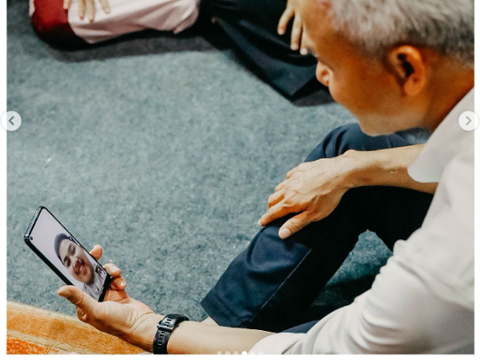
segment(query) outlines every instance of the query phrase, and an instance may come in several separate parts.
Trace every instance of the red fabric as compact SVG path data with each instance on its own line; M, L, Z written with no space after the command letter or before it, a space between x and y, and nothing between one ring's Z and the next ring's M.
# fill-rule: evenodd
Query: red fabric
M67 10L63 10L63 0L34 0L34 6L35 10L32 16L32 23L35 30L40 37L47 42L56 45L76 47L88 44L84 40L77 36L75 34L69 24Z

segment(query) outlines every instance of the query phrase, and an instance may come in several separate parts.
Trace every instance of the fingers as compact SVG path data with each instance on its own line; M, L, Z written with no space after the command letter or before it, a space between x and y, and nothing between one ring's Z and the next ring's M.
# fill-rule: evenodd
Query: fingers
M86 7L85 6L85 1L87 0L79 0L78 5L78 11L80 19L84 19Z
M126 283L125 279L121 276L115 278L114 279L109 287L113 290L123 290L125 289L127 284Z
M107 263L109 264L104 265L104 267L111 276L116 277L120 276L121 274L121 270L115 265L111 263Z
M81 321L87 321L88 315L92 313L94 309L98 304L96 301L87 294L82 291L74 286L63 286L57 291L58 295L66 299L70 302L77 307L77 313Z
M287 180L295 174L296 172L301 171L305 171L309 169L312 165L312 162L305 162L298 165L298 166L292 169L286 174L286 178Z
M303 27L302 32L301 40L300 51L301 55L308 55L309 52L306 46L305 41L305 36L303 36L304 32L304 28Z
M287 171L286 178L287 180L298 170L300 165L292 169L288 172Z
M88 322L89 318L89 314L93 314L95 307L100 304L92 298L90 296L74 286L63 286L57 292L59 296L63 297L69 301L76 306L77 315L79 319L83 322Z
M283 189L284 188L285 188L287 181L288 180L286 180L282 182L276 186L275 191L276 192L277 192Z
M101 246L99 245L95 245L90 252L91 255L98 261L101 257L103 253L103 250Z
M111 276L115 277L110 286L113 290L121 290L125 289L126 285L126 281L121 275L121 271L116 265L109 263L104 266L105 269ZM98 261L102 255L103 250L100 245L95 245L93 249L89 253Z
M86 14L90 22L93 22L95 14L95 5L94 0L86 0Z
M295 233L299 231L310 223L309 214L306 210L288 220L285 223L279 230L279 236L281 239L285 239Z
M294 15L295 13L293 9L287 7L285 11L283 13L280 19L277 27L277 31L279 35L281 35L285 34L286 28L288 24Z
M269 197L268 200L268 206L269 208L275 205L279 202L284 199L284 193L281 191L277 192L276 192Z
M299 50L301 36L302 36L303 25L301 17L299 15L295 15L295 17L292 29L291 38L291 49L294 51Z
M64 10L68 10L69 9L71 4L71 0L64 0L63 4L63 8Z
M293 212L292 209L286 206L285 205L284 201L281 201L281 202L275 205L268 210L266 214L263 215L260 219L258 223L260 226L264 226L269 223L286 215L292 212Z
M80 308L78 307L76 308L77 316L82 322L87 322L88 318L86 312Z
M116 265L109 263L104 266L104 267L110 275L114 278L110 286L111 290L124 290L126 287L126 280L121 275L121 271Z
M110 13L110 9L109 5L108 0L99 0L100 4L101 4L102 8L106 14L109 14Z
M86 294L74 286L62 286L57 292L59 296L60 296L70 301L72 304L77 305L81 305L85 301L84 296Z

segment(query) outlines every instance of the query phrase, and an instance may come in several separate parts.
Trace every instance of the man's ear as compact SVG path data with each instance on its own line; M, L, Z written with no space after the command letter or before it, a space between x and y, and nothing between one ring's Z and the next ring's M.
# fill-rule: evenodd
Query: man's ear
M420 51L412 46L404 45L393 49L389 52L386 60L388 64L387 66L396 78L399 84L407 95L416 95L424 89L427 81L427 74L425 61Z

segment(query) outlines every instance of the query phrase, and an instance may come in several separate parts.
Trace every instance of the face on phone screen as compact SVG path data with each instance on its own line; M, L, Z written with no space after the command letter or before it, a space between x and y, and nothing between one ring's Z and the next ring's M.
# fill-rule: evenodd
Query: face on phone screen
M30 233L29 244L34 247L66 278L74 285L82 290L98 301L104 291L104 285L108 275L106 271L50 213L49 211L43 208L40 212L33 228Z

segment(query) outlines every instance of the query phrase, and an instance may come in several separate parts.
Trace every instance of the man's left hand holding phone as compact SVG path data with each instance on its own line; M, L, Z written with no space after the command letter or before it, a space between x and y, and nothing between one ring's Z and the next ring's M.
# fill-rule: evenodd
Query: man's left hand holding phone
M161 320L162 316L154 313L148 306L128 296L125 290L126 282L122 276L120 269L113 264L106 264L103 268L98 262L102 255L102 246L96 245L89 253L45 207L39 207L24 237L26 244L68 285L60 287L58 294L73 303L76 307L79 319L92 325L101 331L116 335L129 342L139 344L136 338L139 333L144 338L146 329L155 329L150 325ZM145 344L145 350L150 351L151 344Z

